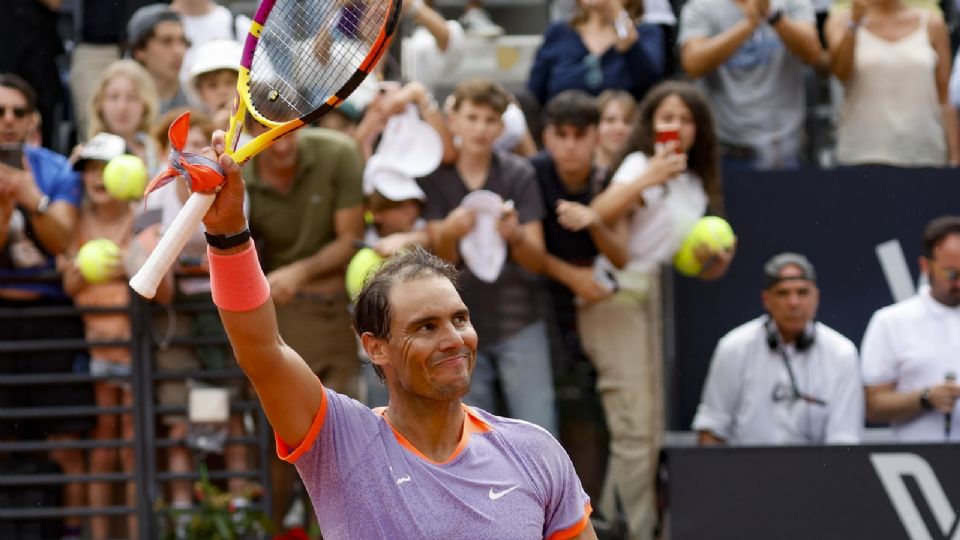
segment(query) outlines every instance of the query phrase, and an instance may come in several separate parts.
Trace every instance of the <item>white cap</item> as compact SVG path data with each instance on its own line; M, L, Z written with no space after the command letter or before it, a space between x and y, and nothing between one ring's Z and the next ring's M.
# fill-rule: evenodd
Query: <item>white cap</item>
M243 45L236 41L227 39L215 39L204 43L198 46L193 55L194 59L187 72L189 87L196 89L196 78L201 74L223 69L238 71L243 51Z
M526 119L524 114L520 107L513 103L510 103L502 116L504 128L502 133L494 143L495 148L507 151L512 151L520 142L524 137L527 131Z
M443 142L440 136L432 126L420 119L415 105L409 104L404 112L391 116L386 125L376 152L392 168L414 178L424 176L432 172L440 165L443 154Z
M96 160L108 162L114 158L124 154L126 150L126 141L120 136L104 132L100 132L89 141L82 146L77 160L74 165L74 170L81 170L86 161L91 160Z
M396 202L410 200L425 201L426 196L414 178L386 165L381 155L372 155L365 168L363 180L365 194L370 195L375 191L387 199Z

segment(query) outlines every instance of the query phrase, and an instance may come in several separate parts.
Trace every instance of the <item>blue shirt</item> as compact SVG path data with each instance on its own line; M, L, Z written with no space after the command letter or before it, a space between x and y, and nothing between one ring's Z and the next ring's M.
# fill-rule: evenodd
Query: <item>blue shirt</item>
M11 227L6 243L0 251L0 277L4 277L4 282L0 287L40 293L49 297L64 297L61 283L26 283L20 284L10 283L8 278L19 276L31 276L55 270L55 257L34 242L28 216L21 210L15 210L15 217L13 221L19 222L22 227ZM66 158L61 155L42 147L26 146L24 151L35 178L36 183L41 192L49 197L51 204L58 201L64 201L79 208L82 192L82 184L80 174L74 171ZM12 252L17 242L30 242L37 247L42 255L43 263L26 266L14 263L15 257ZM22 219L16 216L17 211L22 215Z
M542 104L546 104L552 97L566 90L582 90L595 96L608 89L624 90L629 92L638 100L642 99L647 90L663 78L665 69L664 33L660 26L651 24L638 24L639 38L628 50L622 53L612 46L600 56L591 55L577 31L567 22L555 22L547 29L543 42L535 57L528 82L528 88Z

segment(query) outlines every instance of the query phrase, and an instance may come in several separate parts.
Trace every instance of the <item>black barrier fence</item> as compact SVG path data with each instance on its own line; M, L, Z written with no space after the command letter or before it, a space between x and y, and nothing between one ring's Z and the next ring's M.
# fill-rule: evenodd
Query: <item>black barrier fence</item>
M724 448L665 448L663 465L669 486L669 527L671 540L732 540L755 539L799 540L848 540L852 539L891 540L924 540L957 538L960 530L960 487L956 445L891 445Z
M760 298L762 264L771 256L784 250L805 254L816 267L820 292L819 320L842 333L858 345L873 311L894 301L875 251L877 244L899 239L914 281L918 278L917 259L920 254L920 236L926 223L939 215L960 213L960 177L955 169L911 169L876 167L830 169L781 172L742 172L724 177L728 219L738 235L737 253L728 274L719 282L705 283L670 272L673 277L672 317L673 349L667 351L670 379L670 429L688 430L699 402L702 385L715 344L728 331L762 313Z
M57 307L0 308L0 324L17 318L41 326L51 317L77 316L85 312L127 312L131 320L132 337L129 341L95 342L72 338L0 343L0 352L29 353L45 350L84 351L91 345L116 345L132 348L131 375L91 375L81 361L70 373L0 373L0 393L24 386L34 389L67 383L90 384L100 381L131 385L133 401L129 406L99 407L93 405L29 407L0 407L0 419L17 420L31 435L0 440L0 538L59 538L62 519L72 516L136 516L138 538L147 539L165 536L176 527L175 518L157 509L165 501L169 506L171 483L186 482L191 493L193 483L201 478L201 467L208 471L209 481L220 484L238 478L261 485L262 496L244 509L269 513L271 505L268 466L273 439L258 403L246 389L245 376L231 360L219 369L209 369L200 362L182 362L178 369L162 369L157 360L167 350L179 348L189 355L198 347L213 347L228 356L227 336L215 333L198 336L174 331L178 316L182 320L204 312L216 317L215 308L210 302L177 303L163 307L145 302L131 292L134 299L125 309ZM229 467L229 460L216 458L188 442L189 428L186 397L191 385L234 388L230 399L231 425L236 426L223 441L227 449L239 453L243 467ZM43 437L43 422L55 417L93 417L107 414L131 414L134 426L134 439L94 439L87 433L69 438ZM133 448L134 464L131 472L89 473L84 462L80 473L67 474L48 458L50 452L72 450L81 452L76 458L86 461L91 450ZM126 505L122 487L113 489L115 505L67 507L61 495L64 485L77 484L86 492L90 482L104 482L115 486L133 482L136 492L134 505ZM167 467L165 455L173 448L186 451L187 465L172 473ZM159 396L164 383L179 388L180 398L169 404ZM188 518L197 506L179 507L176 511ZM158 317L167 320L170 332L158 328ZM113 530L127 530L118 523L111 523ZM169 426L179 423L182 429L174 430ZM110 538L126 536L111 533Z

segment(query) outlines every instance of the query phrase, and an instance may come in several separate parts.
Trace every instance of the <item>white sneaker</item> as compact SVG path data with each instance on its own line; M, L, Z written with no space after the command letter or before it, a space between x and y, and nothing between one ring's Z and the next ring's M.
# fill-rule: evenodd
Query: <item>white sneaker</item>
M466 10L464 14L460 17L459 21L467 34L490 38L497 37L504 34L504 29L500 26L494 23L487 12L482 7L471 7Z

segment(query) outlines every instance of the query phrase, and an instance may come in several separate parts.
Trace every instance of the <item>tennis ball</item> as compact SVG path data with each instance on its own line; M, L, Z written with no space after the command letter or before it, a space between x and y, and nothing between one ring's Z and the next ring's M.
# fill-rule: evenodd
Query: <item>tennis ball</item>
M383 262L384 258L371 248L364 248L360 249L351 260L346 271L346 285L347 291L351 300L355 300L359 294L368 276Z
M120 248L113 242L107 239L95 239L85 243L78 252L76 259L76 264L84 277L91 284L103 283L109 279L119 261L120 255Z
M698 247L704 246L713 251L728 250L734 245L735 239L734 231L727 221L719 217L713 216L706 216L697 221L683 241L680 248L674 256L674 267L681 274L692 277L699 276L703 269L703 265L695 254Z
M147 172L145 164L139 157L129 154L125 154L114 158L108 162L103 171L103 180L106 190L114 197L121 200L137 200L142 198L147 182Z

